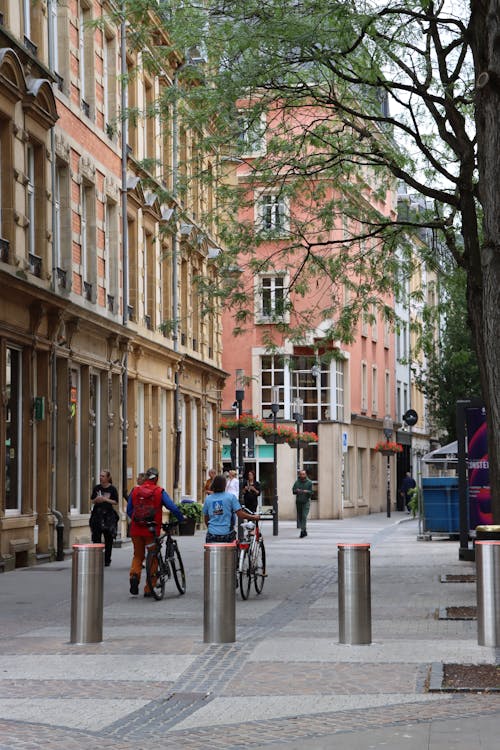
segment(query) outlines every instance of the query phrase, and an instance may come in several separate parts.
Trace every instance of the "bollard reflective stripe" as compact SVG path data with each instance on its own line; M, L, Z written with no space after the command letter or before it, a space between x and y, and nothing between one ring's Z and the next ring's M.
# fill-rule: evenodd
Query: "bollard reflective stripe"
M339 607L339 642L344 644L355 645L371 644L371 593L370 570L370 543L353 543L351 544L338 544L338 585Z
M500 541L476 541L475 545L476 555L477 609L478 645L496 648L500 646Z
M236 542L230 543L208 543L204 545L204 643L230 643L235 641L235 609L236 557Z
M103 592L104 556L105 544L78 544L73 546L72 567L71 627L70 643L76 644L97 643L103 641Z

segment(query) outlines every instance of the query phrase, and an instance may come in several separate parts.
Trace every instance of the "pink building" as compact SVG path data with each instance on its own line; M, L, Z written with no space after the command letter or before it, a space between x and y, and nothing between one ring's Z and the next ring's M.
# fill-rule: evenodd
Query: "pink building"
M242 409L270 421L274 387L279 388L279 420L294 422L297 397L303 401L303 429L319 434L319 442L298 452L285 445L278 445L278 493L281 518L294 518L295 510L291 488L300 462L314 481L316 488L311 517L336 518L362 513L377 512L386 508L386 461L373 449L384 437L382 425L385 414L394 417L395 371L394 335L375 304L376 295L356 267L340 280L322 270L343 252L346 258L369 251L383 263L383 249L372 236L350 243L350 238L365 234L356 220L339 211L326 229L318 218L318 195L327 204L340 206L342 195L336 183L325 181L312 183L299 193L287 190L288 177L276 170L276 188L256 182L254 167L266 152L266 141L278 128L285 132L301 125L295 113L292 124L281 121L280 116L268 117L266 135L247 140L250 150L236 167L236 178L245 195L238 217L250 237L255 234L251 268L248 255L240 255L238 288L250 294L253 307L243 326L244 333L234 338L235 310L226 309L223 319L223 367L229 374L223 396L223 411L230 412L235 398L235 369L244 369L247 382ZM253 469L263 486L263 504L271 504L273 493L273 448L257 437L244 445L244 470ZM360 283L367 285L360 301L367 303L358 323L352 344L344 345L337 341L325 342L325 334L342 310L359 304L357 292ZM362 198L382 215L395 215L396 192L387 192L383 201L366 187ZM307 292L300 288L300 271L312 246L317 262L307 277ZM226 444L223 457L226 468L230 461L230 447ZM392 296L386 296L383 301L392 307ZM289 326L287 332L280 331L283 321ZM393 466L392 503L395 507Z

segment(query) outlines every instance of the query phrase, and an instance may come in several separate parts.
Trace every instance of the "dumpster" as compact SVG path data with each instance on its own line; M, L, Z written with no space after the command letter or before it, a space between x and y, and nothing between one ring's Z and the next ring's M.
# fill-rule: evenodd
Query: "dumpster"
M424 528L426 532L444 533L452 535L459 534L459 506L458 477L427 477L422 479L422 488L424 519Z

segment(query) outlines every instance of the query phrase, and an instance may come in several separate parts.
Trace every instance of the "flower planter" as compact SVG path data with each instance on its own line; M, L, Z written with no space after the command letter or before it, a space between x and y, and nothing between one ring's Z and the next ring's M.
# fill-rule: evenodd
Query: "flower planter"
M239 439L237 438L245 439L250 437L256 431L249 428L243 427L238 428L230 428L224 430L227 436L231 439Z
M284 436L276 434L277 435L261 435L261 436L265 442L269 444L274 444L276 441L276 444L282 444L286 442L287 442L287 440L286 436Z
M316 445L319 443L313 441L295 440L289 440L288 443L290 447L303 449L306 447Z
M378 451L381 455L386 456L391 456L396 454L397 452L398 451L386 450L380 450L382 451Z
M185 522L179 524L178 528L180 537L181 536L195 535L196 522L194 518L188 517Z

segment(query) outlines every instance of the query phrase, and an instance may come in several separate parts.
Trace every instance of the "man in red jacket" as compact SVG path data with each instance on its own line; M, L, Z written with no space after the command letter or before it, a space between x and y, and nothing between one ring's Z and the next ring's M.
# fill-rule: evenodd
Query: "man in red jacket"
M134 552L130 569L130 593L138 596L140 578L147 545L154 541L154 537L151 533L148 524L155 523L157 536L161 533L162 513L163 506L174 514L179 521L184 521L185 517L174 503L166 491L157 485L159 470L151 466L145 473L145 479L143 483L133 488L129 496L127 506L127 514L131 520L130 531ZM144 596L152 596L147 584L144 590Z

